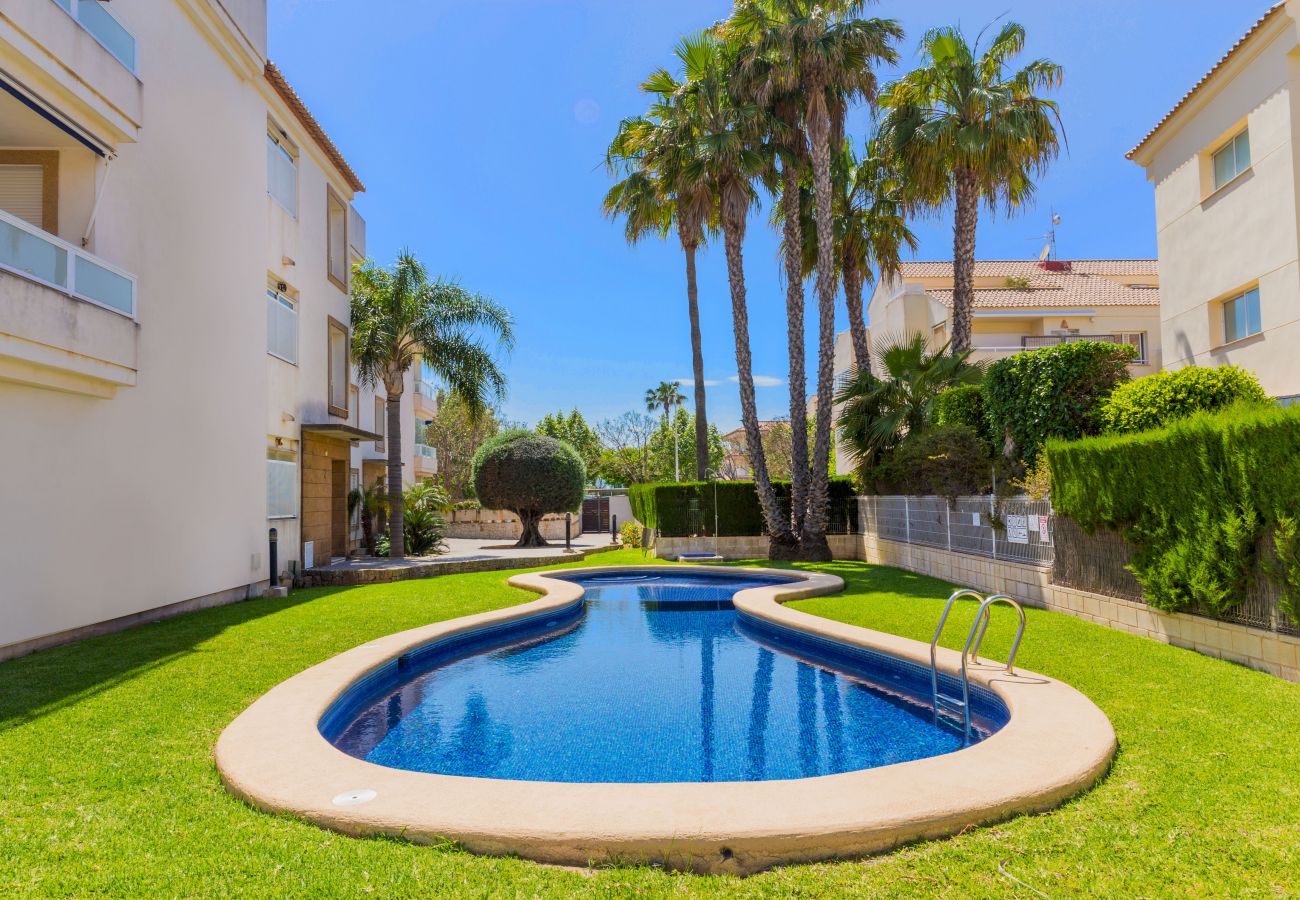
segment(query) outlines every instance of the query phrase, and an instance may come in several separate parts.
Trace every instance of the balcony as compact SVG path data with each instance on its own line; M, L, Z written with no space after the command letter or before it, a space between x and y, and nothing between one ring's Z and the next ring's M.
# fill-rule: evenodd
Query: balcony
M426 444L415 443L415 473L417 477L434 476L437 472L437 454L436 449Z
M137 352L136 277L0 209L0 379L98 397L110 397L119 387L135 385Z
M438 409L437 390L435 386L430 383L421 380L416 382L415 401L415 406L417 418L431 417L437 414Z
M1085 341L1119 344L1126 344L1137 348L1138 356L1134 361L1133 365L1147 365L1146 334L1105 334L1027 335L1020 337L1019 344L1008 345L982 344L978 343L978 335L975 336L974 359L980 361L1005 358L1025 351Z
M135 38L121 23L102 0L53 0L54 3L74 18L89 35L132 73L136 72L137 47Z

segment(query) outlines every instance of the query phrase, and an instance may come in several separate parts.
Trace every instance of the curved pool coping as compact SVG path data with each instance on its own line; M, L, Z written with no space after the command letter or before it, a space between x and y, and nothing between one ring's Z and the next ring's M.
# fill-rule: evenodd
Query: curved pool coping
M234 795L267 812L293 815L351 836L386 835L423 843L454 841L476 853L519 856L545 863L581 866L610 862L646 863L699 872L749 874L780 864L852 857L882 852L909 841L950 836L969 826L1050 809L1093 786L1105 773L1117 746L1114 730L1104 713L1077 690L1061 682L1023 670L1009 676L1001 665L979 664L971 668L971 680L993 691L1010 710L1010 721L987 739L954 753L866 770L811 778L750 782L620 784L532 782L419 773L380 766L344 754L322 736L317 726L328 709L353 683L405 652L477 629L555 612L582 602L582 586L557 577L601 572L664 571L662 567L604 566L515 575L507 583L544 595L532 602L403 631L348 650L283 682L257 700L225 729L216 745L216 764L223 782ZM844 582L834 575L738 567L729 571L799 579L793 582L741 590L733 601L739 612L776 625L929 666L928 644L822 618L782 606L792 600L840 592ZM960 653L940 648L940 669L958 673ZM374 798L351 806L336 803L352 792L375 791Z

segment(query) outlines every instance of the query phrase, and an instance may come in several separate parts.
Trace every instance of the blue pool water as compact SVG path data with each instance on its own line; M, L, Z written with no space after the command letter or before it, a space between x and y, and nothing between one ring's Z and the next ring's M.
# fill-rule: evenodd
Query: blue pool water
M344 752L383 766L448 775L563 782L694 782L790 779L865 769L953 752L963 745L957 731L931 721L929 670L876 652L848 648L739 615L730 603L735 592L748 587L781 583L781 579L723 571L574 575L585 588L585 600L571 609L427 647L404 656L352 687L321 721L321 732ZM1008 710L991 693L975 689L972 703L978 738L1005 724ZM948 680L945 694L959 690Z

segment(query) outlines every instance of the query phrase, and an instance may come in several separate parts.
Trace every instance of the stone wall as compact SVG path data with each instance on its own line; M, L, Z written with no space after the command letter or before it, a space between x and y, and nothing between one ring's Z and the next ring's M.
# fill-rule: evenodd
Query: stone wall
M871 563L893 566L925 574L987 593L1004 593L1030 606L1066 613L1096 623L1240 664L1300 683L1300 638L1182 613L1165 613L1140 602L1093 593L1052 583L1050 569L890 541L873 535L856 535L856 558Z
M469 509L452 511L447 517L448 523L447 536L455 538L517 540L522 533L521 523L514 513L502 510ZM563 541L565 537L565 521L563 515L548 515L543 518L540 528L543 538L549 541ZM572 516L571 535L575 539L582 535L581 514L575 512Z

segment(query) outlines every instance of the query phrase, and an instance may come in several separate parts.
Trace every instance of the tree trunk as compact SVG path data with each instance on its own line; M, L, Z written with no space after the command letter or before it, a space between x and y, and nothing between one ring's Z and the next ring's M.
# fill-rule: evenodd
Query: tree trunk
M543 537L540 530L541 513L530 510L515 510L522 524L522 533L515 547L520 548L534 548L550 546Z
M850 329L854 355L854 364L857 370L865 372L870 370L869 337L864 314L863 295L864 278L862 273L857 267L846 260L844 264L843 279L846 303L850 322Z
M390 558L397 559L405 557L403 493L401 423L401 392L393 393L390 388L386 400L387 426L386 440L388 463L388 479Z
M974 173L964 168L958 168L955 175L954 279L951 350L954 355L970 349L971 337L977 223L978 219L978 185Z
M696 476L699 481L707 480L709 467L708 432L704 371L699 313L696 267L697 246L693 244L685 248L686 258L688 302L691 336L695 410Z
M363 533L363 538L368 556L375 556L375 542L373 516L373 512L363 501L361 509L361 522Z
M833 220L829 113L820 90L815 90L809 105L809 134L812 153L818 246L816 280L819 317L816 424L807 509L799 542L799 557L809 561L829 561L831 556L826 530L829 519L829 461L831 438L834 367L834 324L836 283Z
M770 540L769 555L774 559L790 559L797 547L786 516L782 513L768 474L756 409L743 264L742 234L737 224L724 221L724 242L733 312L733 322L742 418L752 473Z
M792 444L791 461L791 519L792 535L801 534L806 510L809 477L807 427L806 368L804 318L805 304L803 272L803 247L799 174L796 166L783 164L782 202L784 218L784 239L785 245L787 336L789 363L789 403Z

